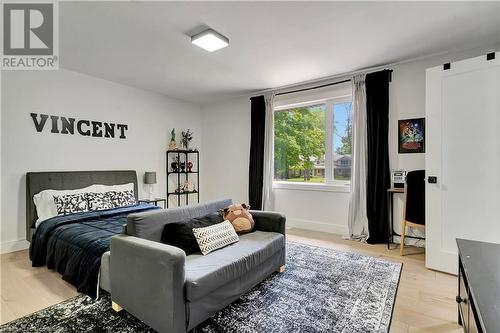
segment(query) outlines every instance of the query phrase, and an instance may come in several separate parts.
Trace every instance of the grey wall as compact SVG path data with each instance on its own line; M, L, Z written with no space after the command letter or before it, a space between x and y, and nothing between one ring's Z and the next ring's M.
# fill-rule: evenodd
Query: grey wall
M25 236L25 173L31 171L98 170L131 169L138 171L140 197L147 195L148 189L141 183L144 171L157 171L156 195L164 197L166 192L165 177L165 152L168 146L169 133L172 128L183 129L191 128L194 132L194 145L200 146L201 127L199 106L171 99L159 94L148 92L70 71L61 69L57 71L6 71L2 73L1 150L1 247L3 252L23 248L26 244L23 240ZM129 125L126 140L85 137L78 135L64 135L51 133L46 129L41 133L37 133L30 116L31 112L110 122L124 123ZM45 126L50 126L50 119Z

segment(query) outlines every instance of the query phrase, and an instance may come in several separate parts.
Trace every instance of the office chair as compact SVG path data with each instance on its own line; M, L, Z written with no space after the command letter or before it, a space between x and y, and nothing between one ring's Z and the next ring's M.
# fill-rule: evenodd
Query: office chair
M406 229L406 227L409 227L425 229L425 170L414 170L407 173L404 189L404 196L403 217L401 226L400 251L400 255L404 256L404 244Z

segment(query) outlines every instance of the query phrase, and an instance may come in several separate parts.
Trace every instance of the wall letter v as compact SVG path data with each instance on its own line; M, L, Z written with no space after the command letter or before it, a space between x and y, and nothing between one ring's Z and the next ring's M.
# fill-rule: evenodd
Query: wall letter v
M40 114L40 122L37 121L37 114L35 113L30 113L31 116L35 125L37 132L42 132L42 131L47 120L49 116L44 114Z

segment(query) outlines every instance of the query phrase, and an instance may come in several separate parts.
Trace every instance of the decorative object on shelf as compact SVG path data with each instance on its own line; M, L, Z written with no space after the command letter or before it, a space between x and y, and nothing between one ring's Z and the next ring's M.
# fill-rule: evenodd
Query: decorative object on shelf
M184 149L189 150L189 144L193 137L192 136L193 133L189 131L191 130L189 128L186 132L182 131L182 133L181 144Z
M149 200L153 200L153 185L156 184L156 172L145 172L144 177L144 184L150 185L149 186Z
M407 119L398 121L398 153L425 153L425 118L418 118L414 119Z
M177 145L175 137L176 137L175 130L175 128L173 128L170 134L171 134L171 139L169 145L169 149L171 150L175 150L177 149Z
M167 175L166 179L167 183L167 208L171 207L174 205L178 207L183 204L188 205L192 203L199 202L200 198L199 179L199 151L192 149L178 149L174 150L167 150L166 155Z
M174 161L170 164L171 166L171 171L173 172L177 172L179 171L179 167L178 158L176 157Z
M185 192L189 192L189 181L186 179L184 182L183 187L183 191Z

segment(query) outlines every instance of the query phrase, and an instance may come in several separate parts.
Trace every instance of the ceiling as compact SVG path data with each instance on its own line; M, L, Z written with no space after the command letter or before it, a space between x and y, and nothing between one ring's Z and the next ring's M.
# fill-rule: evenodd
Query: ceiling
M61 67L156 92L187 101L203 104L264 89L306 81L425 55L472 46L500 43L500 2L60 2L60 55ZM189 35L198 32L205 24L230 38L230 46L211 54L191 44Z

